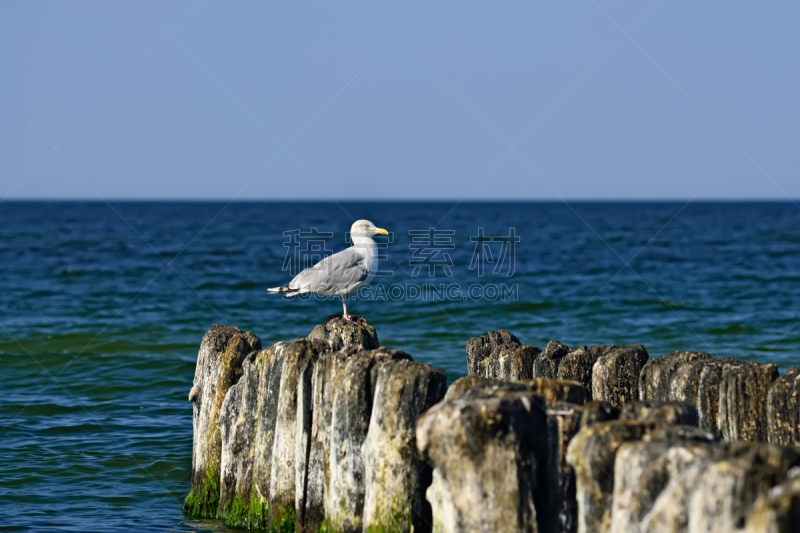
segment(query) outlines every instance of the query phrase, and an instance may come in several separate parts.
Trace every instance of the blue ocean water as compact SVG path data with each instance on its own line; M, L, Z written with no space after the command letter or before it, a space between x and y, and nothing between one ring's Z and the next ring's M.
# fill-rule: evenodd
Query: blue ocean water
M450 381L466 373L464 343L471 337L499 327L514 332L523 342L543 345L553 338L570 345L642 342L653 357L678 349L707 351L714 356L776 362L781 369L800 364L800 210L794 203L461 203L327 203L61 202L6 202L0 205L0 517L0 530L166 530L199 531L224 529L218 522L189 520L182 513L182 500L188 490L192 435L191 404L187 401L200 339L214 321L254 331L264 344L305 335L328 315L341 312L340 301L288 300L265 293L265 288L287 283L296 252L309 248L312 255L346 247L345 233L355 218L366 218L393 232L382 267L388 274L375 279L369 297L350 302L347 310L365 317L377 329L382 345L407 351L417 359L446 369ZM300 238L313 227L331 237ZM479 235L497 239L480 242Z

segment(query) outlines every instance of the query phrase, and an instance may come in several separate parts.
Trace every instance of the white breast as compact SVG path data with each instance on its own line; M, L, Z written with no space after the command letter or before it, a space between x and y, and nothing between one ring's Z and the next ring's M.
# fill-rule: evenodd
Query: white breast
M368 269L368 278L364 281L364 285L370 283L378 269L379 265L379 260L377 250L377 246L373 239L369 236L358 236L354 238L354 246L358 251L364 257L365 263Z

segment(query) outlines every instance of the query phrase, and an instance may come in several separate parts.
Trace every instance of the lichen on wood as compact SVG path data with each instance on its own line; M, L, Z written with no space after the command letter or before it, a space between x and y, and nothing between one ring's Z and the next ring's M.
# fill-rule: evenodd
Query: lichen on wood
M541 436L547 433L546 416L529 392L506 392L497 397L468 400L446 400L434 406L421 418L417 428L417 444L424 458L434 466L433 483L427 493L434 515L434 531L444 532L477 531L495 532L540 531L537 512L547 509L546 503L537 501L537 486L542 497L548 488L539 486L537 482L543 472L546 476L546 461L538 461L537 456L546 456L546 450L538 450Z
M785 445L800 446L800 367L790 367L786 372L773 382L768 393L766 409L766 428L768 442Z
M625 347L616 347L598 358L593 367L592 380L592 399L597 400L605 400L618 407L626 403L637 399L639 394L639 376L642 369L649 357L647 352L642 345L630 345Z
M687 363L700 359L710 359L709 353L704 352L682 351L675 351L666 355L649 359L642 368L639 379L639 399L645 401L653 401L664 402L669 401L670 383L677 370Z
M322 340L330 342L333 350L339 350L349 346L359 346L365 349L378 349L380 345L376 330L362 317L353 317L353 322L347 321L340 315L331 315L326 318L325 323L317 325L307 337L310 340Z
M242 374L242 362L249 353L261 349L261 342L253 333L240 331L237 327L214 325L204 336L200 346L193 385L188 397L193 404L193 444L191 490L184 503L184 512L192 516L212 518L217 515L220 498L221 439L219 421L222 405L230 388L237 383Z

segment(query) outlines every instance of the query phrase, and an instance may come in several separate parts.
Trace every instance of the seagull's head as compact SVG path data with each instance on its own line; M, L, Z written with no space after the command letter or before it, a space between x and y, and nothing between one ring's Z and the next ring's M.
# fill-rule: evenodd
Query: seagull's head
M352 238L363 237L371 237L375 235L388 235L387 229L377 228L373 223L367 220L356 220L351 227L350 233Z

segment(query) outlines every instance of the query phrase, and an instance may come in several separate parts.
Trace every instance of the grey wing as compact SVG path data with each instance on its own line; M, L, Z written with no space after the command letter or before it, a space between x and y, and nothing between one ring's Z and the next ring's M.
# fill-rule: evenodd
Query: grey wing
M289 283L289 287L293 289L329 294L344 294L350 292L369 277L369 271L364 256L352 248L350 248L327 257L318 263L300 273Z

